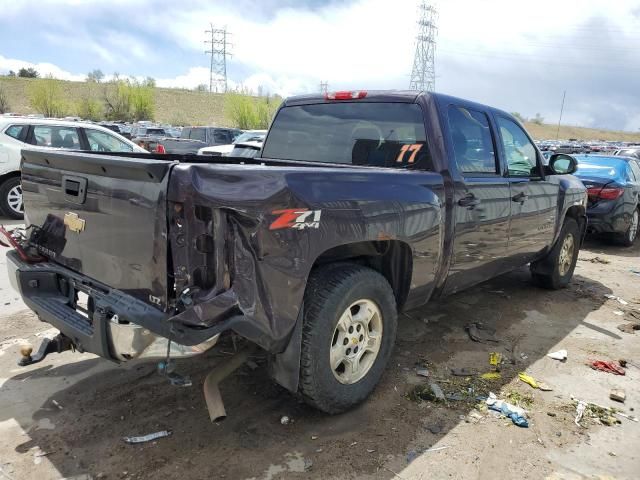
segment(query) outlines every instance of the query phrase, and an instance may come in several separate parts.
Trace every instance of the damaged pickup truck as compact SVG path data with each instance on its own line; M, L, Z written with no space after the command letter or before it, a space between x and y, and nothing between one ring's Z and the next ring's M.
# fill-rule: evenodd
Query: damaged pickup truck
M61 334L34 355L24 351L23 365L42 359L47 353L73 349L120 362L159 356L192 356L213 346L221 335L233 333L269 354L269 371L276 381L326 413L339 413L363 401L378 384L394 345L398 313L528 264L535 283L548 288L563 288L571 279L586 225L586 190L571 173L577 168L572 156L553 155L547 167L529 135L511 115L490 107L443 95L413 92L356 92L289 98L276 114L259 158L213 158L190 156L23 151L22 180L27 228L5 233L5 240L15 248L7 254L10 281L39 318L59 329ZM223 375L217 373L207 380L212 389ZM221 410L208 401L212 418ZM227 370L241 364L241 356Z

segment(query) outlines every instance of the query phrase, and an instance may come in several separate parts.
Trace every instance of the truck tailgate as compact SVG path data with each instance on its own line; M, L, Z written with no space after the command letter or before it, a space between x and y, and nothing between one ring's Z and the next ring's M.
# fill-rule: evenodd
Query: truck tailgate
M31 238L38 250L53 261L95 280L163 309L167 307L167 243L166 196L169 173L175 162L138 158L119 157L85 152L53 152L22 150L22 184L27 225L38 227Z

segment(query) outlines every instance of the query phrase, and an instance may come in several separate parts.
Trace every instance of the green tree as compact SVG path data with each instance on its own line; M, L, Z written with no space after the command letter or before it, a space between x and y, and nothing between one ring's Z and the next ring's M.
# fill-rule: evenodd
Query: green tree
M98 121L102 120L104 117L104 111L103 104L98 100L89 95L87 95L79 101L76 105L76 115L85 120Z
M67 108L64 98L61 86L61 81L56 79L49 75L49 76L30 85L28 89L28 93L30 104L37 112L41 113L46 117L61 117L65 115Z
M8 98L8 96L3 84L1 82L0 85L0 114L3 114L8 112L10 108Z
M523 123L527 121L525 117L518 112L511 112L511 115L515 117L518 120Z
M201 92L208 92L209 88L208 85L204 84L198 84L194 89L194 91Z
M104 73L99 69L94 69L94 70L88 73L87 76L86 80L87 82L91 82L100 83L101 81L104 77Z
M224 109L226 118L231 122L232 126L242 129L267 129L281 101L280 97L254 97L248 94L248 90L242 89L234 92L229 92L225 94Z
M531 118L531 122L538 125L542 125L544 121L544 117L542 117L540 113L536 113L535 117L532 120Z
M145 78L142 83L142 86L154 88L156 87L156 80L152 77L149 76Z
M105 114L108 119L113 120L131 121L144 120L153 120L155 111L155 103L154 88L149 86L134 79L116 79L105 84L104 95Z
M39 78L39 73L32 67L28 67L30 68L23 68L19 69L18 74L19 77L28 78Z

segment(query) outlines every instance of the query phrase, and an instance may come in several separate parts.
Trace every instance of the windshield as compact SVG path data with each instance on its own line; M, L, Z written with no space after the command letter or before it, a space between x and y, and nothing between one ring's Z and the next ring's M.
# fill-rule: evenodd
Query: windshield
M422 112L417 104L400 103L346 102L306 105L285 107L277 114L263 148L263 157L278 159L402 168L412 167L428 161L428 156Z
M243 133L234 139L234 143L241 143L251 141L255 141L260 142L264 141L266 135L266 131L264 132L247 132Z
M146 131L146 135L152 136L155 135L165 135L165 133L164 129L156 128L147 128Z

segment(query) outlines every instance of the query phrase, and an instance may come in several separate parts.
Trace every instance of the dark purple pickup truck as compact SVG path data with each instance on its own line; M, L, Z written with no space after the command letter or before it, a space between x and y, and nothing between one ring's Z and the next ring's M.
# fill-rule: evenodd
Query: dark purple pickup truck
M270 372L276 381L326 413L341 412L364 400L378 383L393 348L399 313L530 263L534 282L548 288L564 288L572 277L585 228L586 190L573 175L575 159L555 154L546 167L532 139L511 115L487 106L444 95L413 92L358 92L289 98L278 110L259 158L207 157L166 155L104 154L23 150L22 181L28 228L13 232L8 240L17 248L8 254L10 280L36 315L60 330L60 336L33 356L25 351L22 364L38 361L49 352L70 349L92 352L115 362L162 356L192 356L209 348L223 335L232 332L268 354ZM209 386L224 376L218 373L209 379ZM175 371L171 380L181 383Z

